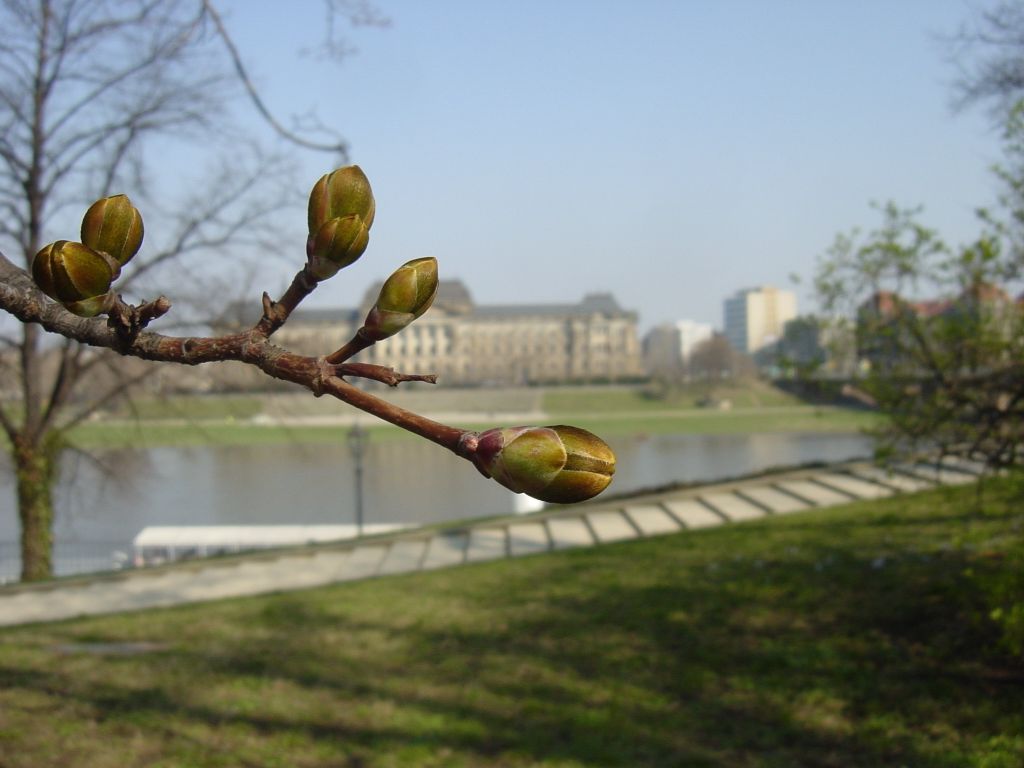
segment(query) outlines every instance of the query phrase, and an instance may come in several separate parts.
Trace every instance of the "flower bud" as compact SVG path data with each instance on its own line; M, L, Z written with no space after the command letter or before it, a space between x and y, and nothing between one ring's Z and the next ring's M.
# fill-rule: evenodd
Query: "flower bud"
M311 191L308 212L309 236L315 237L322 226L330 220L354 214L361 218L367 230L372 226L375 213L375 203L368 179L358 166L348 166L336 170L320 178Z
M432 256L409 261L398 269L385 281L375 305L368 314L361 330L366 337L378 341L394 335L410 324L428 310L436 295L438 283L437 262Z
M495 428L481 433L472 459L480 471L516 493L524 493L545 502L567 504L586 500L602 492L611 482L615 469L615 455L607 444L595 435L579 427L560 426Z
M80 243L67 241L57 241L46 246L37 253L32 264L32 276L41 290L73 313L85 317L93 317L109 308L111 284L117 276L114 266L107 257Z
M134 207L127 196L122 194L97 200L87 211L83 219L81 230L81 239L83 244L96 251L105 252L111 256L123 267L137 252L141 246L144 234L142 217L138 210Z
M326 279L358 259L367 247L370 228L375 215L375 203L368 180L358 165L338 169L320 178L311 191L308 212L309 236L307 242L307 252L310 270L318 280Z
M368 244L369 231L359 215L351 214L346 216L332 219L326 222L309 242L308 251L310 269L319 281L333 276L336 272L357 260L364 252Z

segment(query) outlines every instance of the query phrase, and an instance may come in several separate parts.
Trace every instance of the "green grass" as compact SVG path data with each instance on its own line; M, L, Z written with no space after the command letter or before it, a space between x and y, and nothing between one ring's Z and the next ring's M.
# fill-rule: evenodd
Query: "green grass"
M1012 768L1024 765L1024 661L1000 645L999 627L989 617L1007 582L1020 600L1024 521L1019 488L1003 482L988 489L982 512L970 487L643 541L283 595L0 631L0 764L7 768L50 765L113 766L537 766L565 768L591 766ZM162 642L164 649L136 657L67 650L69 643Z
M255 396L225 395L179 395L160 399L140 399L133 402L131 408L119 412L115 415L121 418L137 418L143 420L186 419L191 421L245 419L250 418L262 411L262 400Z
M585 428L598 434L659 434L664 433L727 434L770 432L855 432L877 425L880 416L869 412L831 407L798 406L734 411L684 410L649 415L605 413L595 415L580 413L552 413L552 422L566 422Z
M628 413L606 413L591 415L579 413L552 413L547 421L553 423L570 423L603 435L680 433L709 434L767 432L855 432L877 424L878 416L870 413L837 408L805 406L751 411L680 411L655 415ZM343 426L274 426L239 423L232 420L216 421L209 420L191 423L145 422L90 422L76 429L73 434L74 443L82 448L121 445L148 446L168 445L237 445L303 443L307 444L332 443L345 440L350 428ZM376 439L415 439L411 434L397 428L384 425L371 427ZM470 429L485 429L496 425L461 422L457 426Z
M668 410L691 409L698 407L698 402L708 394L707 384L692 384L683 386L665 398L654 397L649 394L651 387L584 387L554 388L544 391L543 403L545 410L552 412L601 414L615 412L663 412ZM713 392L718 400L729 400L733 408L767 408L800 405L800 399L767 383L755 379L740 383L715 386Z

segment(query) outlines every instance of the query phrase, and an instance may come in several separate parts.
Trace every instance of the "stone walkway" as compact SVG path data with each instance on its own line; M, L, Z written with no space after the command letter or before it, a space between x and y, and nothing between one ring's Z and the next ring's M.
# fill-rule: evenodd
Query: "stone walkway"
M458 527L426 528L358 540L257 553L41 583L0 587L0 627L317 587L335 583L628 540L726 524L920 490L938 485L974 482L981 467L965 460L947 460L941 467L926 463L896 466L885 471L863 461L788 472L543 511L530 515L462 522Z

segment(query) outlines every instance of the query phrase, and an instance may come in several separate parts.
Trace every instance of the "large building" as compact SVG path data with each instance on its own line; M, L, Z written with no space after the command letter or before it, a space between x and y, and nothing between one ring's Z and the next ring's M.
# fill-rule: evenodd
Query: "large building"
M724 334L735 350L751 354L781 338L786 323L797 316L796 294L769 286L741 290L724 302Z
M635 313L622 309L610 293L589 294L576 304L542 305L476 305L462 281L441 281L432 309L403 331L363 352L354 360L387 366L406 373L436 373L443 384L473 385L493 383L516 384L575 381L622 381L644 375ZM354 334L379 294L381 283L369 288L359 308L338 310L298 309L274 337L276 343L303 354L324 355L343 345Z
M693 352L700 344L710 339L715 332L711 325L691 320L680 320L673 323L662 324L649 331L644 340L644 353L648 372L665 374L683 371Z

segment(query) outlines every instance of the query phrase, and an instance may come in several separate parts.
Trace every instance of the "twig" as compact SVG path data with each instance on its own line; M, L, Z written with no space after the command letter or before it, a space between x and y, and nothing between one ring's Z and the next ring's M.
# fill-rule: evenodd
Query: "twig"
M326 362L335 365L341 364L350 359L362 351L376 343L376 341L365 335L364 328L360 327L352 339L339 349L329 355L325 358Z
M397 372L392 368L372 364L354 363L346 363L335 366L335 374L341 376L351 376L369 379L394 387L403 382L424 382L436 384L437 378L436 374L405 374Z
M307 265L295 275L289 287L278 301L272 301L267 293L262 294L263 316L253 331L267 339L282 326L302 300L308 296L318 286L318 281L309 271Z

